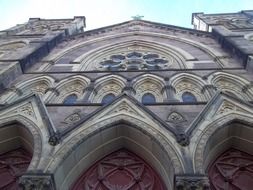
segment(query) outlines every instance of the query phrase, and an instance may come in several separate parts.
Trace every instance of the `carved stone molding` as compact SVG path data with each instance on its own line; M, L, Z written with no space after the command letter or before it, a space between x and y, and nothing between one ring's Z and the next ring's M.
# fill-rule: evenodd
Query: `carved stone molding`
M22 190L35 190L33 189L40 190L56 190L53 177L51 174L25 174L20 178L19 185L20 186Z
M175 190L210 190L210 186L208 177L203 175L197 175L194 174L190 175L180 175L176 176L175 181Z

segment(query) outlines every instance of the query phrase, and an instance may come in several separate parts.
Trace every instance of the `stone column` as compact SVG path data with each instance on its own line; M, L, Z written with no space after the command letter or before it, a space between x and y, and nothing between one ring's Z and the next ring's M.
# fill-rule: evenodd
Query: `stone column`
M89 98L92 93L93 92L97 92L95 90L94 81L91 81L89 85L89 86L84 89L85 95L82 101L82 102L89 103L90 103L90 102Z
M32 174L26 174L20 177L19 182L19 186L20 186L22 190L56 190L56 189L54 181L53 176L52 174L36 173Z
M169 79L170 78L165 78L165 82L166 84L163 88L161 93L165 93L163 92L165 91L167 98L166 97L165 102L177 102L180 100L177 100L175 94L176 92L174 87L170 84Z
M204 175L188 174L186 175L177 175L175 179L175 190L210 190L210 186L208 177Z

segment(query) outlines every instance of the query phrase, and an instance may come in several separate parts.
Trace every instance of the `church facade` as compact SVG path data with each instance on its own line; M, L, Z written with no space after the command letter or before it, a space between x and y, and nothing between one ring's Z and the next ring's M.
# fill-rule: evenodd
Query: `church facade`
M106 27L85 31L85 17L77 16L72 19L50 19L30 18L28 22L0 32L0 189L49 190L207 190L250 190L253 184L253 17L253 10L234 13L216 14L192 13L192 29L142 20L137 17L133 20Z

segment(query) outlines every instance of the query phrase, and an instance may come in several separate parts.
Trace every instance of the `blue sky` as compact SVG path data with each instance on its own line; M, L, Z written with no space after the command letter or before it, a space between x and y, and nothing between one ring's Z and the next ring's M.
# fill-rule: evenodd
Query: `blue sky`
M193 12L216 13L233 12L237 12L241 10L246 10L253 9L253 0L0 0L0 30L6 29L17 24L27 22L30 17L51 18L72 18L75 16L86 16L87 29L91 29L126 21L132 19L130 17L138 14L144 16L143 20L147 20L191 28L191 15Z

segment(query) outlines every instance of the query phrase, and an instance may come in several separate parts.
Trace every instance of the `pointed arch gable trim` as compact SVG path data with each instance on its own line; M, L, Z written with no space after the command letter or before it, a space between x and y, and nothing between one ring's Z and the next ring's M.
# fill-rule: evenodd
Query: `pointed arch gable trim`
M165 132L161 133L156 129L154 129L153 125L148 125L142 121L136 118L125 115L120 114L93 124L90 126L87 124L83 124L83 126L77 130L75 134L70 134L67 138L63 140L63 143L59 149L55 152L54 157L50 162L46 169L47 172L55 173L57 175L61 171L65 170L66 168L69 173L69 169L77 168L81 169L82 168L72 165L79 163L80 159L88 156L90 159L86 158L88 162L91 162L91 159L97 160L98 150L101 154L101 151L109 151L111 146L115 146L121 144L121 148L126 146L130 146L129 143L133 140L136 146L140 148L138 151L145 151L146 157L149 160L154 158L160 162L152 163L158 165L155 167L164 168L159 172L163 171L163 176L167 184L172 183L169 173L180 173L184 172L184 165L178 150L175 150L175 143L171 142L171 138L165 136ZM123 136L123 142L118 138L122 138L120 136L114 139L110 139L103 142L104 138L109 135L106 131L121 125L126 126L129 128L134 129L141 133L137 137L129 136L131 138L129 142L129 140ZM152 139L151 142L155 142L156 146L150 146L143 149L138 143L141 143L144 136ZM163 155L159 158L154 157L153 152L158 151L157 148L154 149L150 147L155 147L159 147L159 150L164 151ZM80 151L74 152L81 146L85 146L86 150L92 148L91 152L83 153L84 155ZM67 179L57 178L61 176L55 176L57 181L63 181L64 185L70 183L69 180L73 182L70 178ZM164 169L169 166L173 168L173 170L166 170ZM117 129L119 135L122 131L126 131L123 129ZM93 136L100 134L97 138L93 139ZM65 165L65 160L67 160L69 166ZM164 161L160 160L162 159L166 160L166 165L164 165ZM132 138L138 139L136 143ZM72 159L74 159L74 163L70 164ZM130 133L130 130L128 129L126 133ZM103 157L103 153L99 158ZM132 135L137 134L132 132ZM91 153L95 150L94 154ZM150 153L147 155L148 151ZM167 185L171 187L171 185ZM105 136L101 135L104 134ZM99 141L96 143L94 142ZM172 164L167 163L168 162Z
M253 123L253 119L252 115L248 114L240 113L230 113L226 115L224 115L221 120L221 118L219 118L206 125L205 129L199 135L196 146L194 149L193 158L193 165L195 173L204 173L206 168L204 168L205 164L204 163L204 153L206 149L207 142L208 142L214 133L221 129L226 125L230 123L238 121L247 124L247 126L251 127ZM253 144L253 140L251 143Z
M48 60L53 60L51 61L55 62L67 53L83 46L101 41L108 39L119 38L119 37L130 36L137 34L147 36L153 36L160 37L168 39L171 39L189 44L194 46L195 47L199 48L205 52L207 52L212 58L218 57L223 55L217 51L216 50L201 43L195 41L180 37L176 36L168 35L159 33L149 32L137 31L139 32L129 32L113 35L109 35L107 36L94 39L84 42L77 44L66 49L56 54L52 55L48 57Z

